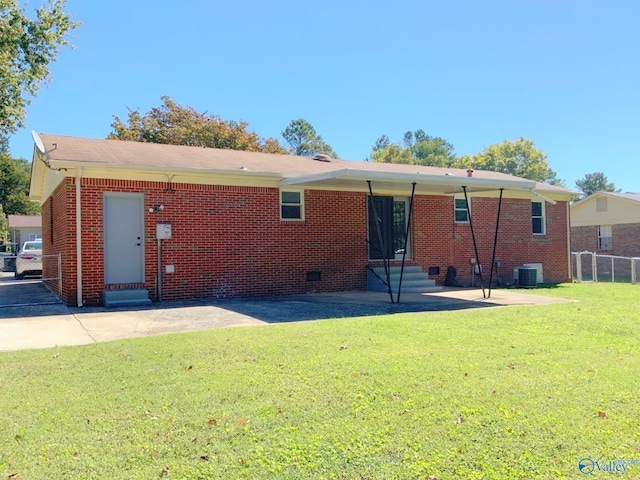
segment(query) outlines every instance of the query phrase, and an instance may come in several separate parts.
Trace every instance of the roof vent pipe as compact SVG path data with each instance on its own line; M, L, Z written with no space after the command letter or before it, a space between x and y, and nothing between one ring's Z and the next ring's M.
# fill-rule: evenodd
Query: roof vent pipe
M329 155L323 154L315 154L312 158L313 160L325 162L331 162L331 158Z
M472 177L473 171L473 169L469 169L465 172L467 172L467 177Z

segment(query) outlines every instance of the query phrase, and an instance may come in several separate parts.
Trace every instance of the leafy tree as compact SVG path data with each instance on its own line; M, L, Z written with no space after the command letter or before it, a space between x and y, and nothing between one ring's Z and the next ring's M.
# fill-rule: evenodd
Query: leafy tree
M0 204L3 208L5 214L40 214L40 207L37 203L31 202L28 197L30 182L31 163L24 159L13 159L5 151L0 154Z
M385 135L382 135L376 142L371 150L374 151L382 150L389 147L390 143L389 137Z
M224 121L218 116L201 113L190 107L183 107L174 102L167 96L162 96L163 105L157 108L153 108L143 116L138 110L129 110L127 125L118 117L114 115L114 121L111 125L114 131L107 136L111 139L125 140L152 143L183 145L284 154L290 152L276 140L272 138L263 139L254 132L247 131L247 122Z
M399 163L429 166L447 167L455 165L457 156L454 153L454 146L442 138L427 136L423 130L416 130L415 132L407 131L404 135L401 143L390 144L388 136L384 135L379 138L373 148L371 153L371 157L374 161L388 163Z
M474 169L496 171L540 182L555 184L562 184L560 180L556 178L556 173L548 167L547 154L535 148L534 142L523 137L513 141L506 140L501 144L493 144L489 146L482 152L464 160L470 163L470 167Z
M72 21L71 16L63 12L66 0L48 0L44 6L35 10L37 19L30 19L25 16L24 9L18 7L17 0L0 0L0 88L2 92L2 101L0 101L0 136L5 137L16 132L18 128L24 127L25 109L30 103L29 97L35 96L40 88L42 82L47 81L49 74L49 64L55 60L61 47L70 45L66 37L69 31L81 25Z
M372 148L371 157L373 161L389 163L400 163L429 166L497 171L540 182L563 186L562 180L556 178L556 173L548 167L547 154L535 148L534 142L523 137L513 141L505 141L501 144L494 144L485 148L483 152L473 155L467 155L459 156L455 155L453 145L441 137L433 137L425 134L422 129L414 132L409 131L405 133L401 142L391 143L386 135L381 136Z
M8 221L1 204L0 207L0 244L6 242L9 238L9 234Z
M315 129L307 120L302 119L293 120L281 134L291 147L295 155L308 156L312 156L316 154L325 154L333 158L339 158L331 146L325 142L321 136L317 134Z
M417 141L413 146L413 155L416 160L416 164L441 167L448 167L456 164L456 156L453 152L454 148L453 145L442 138L436 137L425 136L424 139Z
M595 173L586 174L584 178L576 181L576 185L578 188L584 195L579 198L583 198L599 191L612 192L619 192L620 190L616 190L615 185L608 181L607 177L601 172L593 172Z
M409 148L403 148L399 143L391 143L387 147L379 149L374 149L371 154L371 158L374 162L404 164L411 164L413 159Z

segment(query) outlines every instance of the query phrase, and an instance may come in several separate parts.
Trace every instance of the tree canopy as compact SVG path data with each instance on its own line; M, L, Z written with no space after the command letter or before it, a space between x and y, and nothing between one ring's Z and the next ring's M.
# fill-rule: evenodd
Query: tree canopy
M63 12L67 0L50 0L41 8L35 10L37 18L31 19L25 16L24 9L19 7L17 0L0 0L0 86L2 93L2 101L0 101L0 137L6 137L24 126L25 110L30 103L30 98L36 95L42 84L49 76L49 64L55 60L61 47L70 45L67 39L67 33L81 24L72 21L72 16Z
M0 203L5 214L20 214L31 215L40 213L40 206L28 199L28 195L30 184L30 177L31 167L30 162L24 159L13 159L7 152L0 152Z
M458 156L454 153L454 148L452 144L443 138L426 135L422 129L414 132L406 131L401 142L391 143L386 134L380 137L372 148L371 157L373 161L388 163L397 163L454 168L471 168L481 170L496 171L536 181L559 185L563 185L562 181L556 178L556 173L548 167L547 154L535 148L534 142L523 137L513 141L505 140L502 144L491 144L478 154Z
M444 139L439 137L433 137L425 134L424 130L417 130L414 132L408 131L404 134L402 142L390 143L389 138L385 135L381 136L376 142L372 149L371 155L372 161L387 163L399 163L429 166L446 167L454 166L457 160L453 145Z
M588 173L581 179L576 181L576 187L584 194L579 198L583 198L599 191L612 192L619 192L620 190L616 190L614 183L608 181L607 177L601 172Z
M481 153L461 159L461 167L470 167L474 169L496 171L540 182L561 185L562 181L556 178L556 173L549 168L547 161L548 155L535 148L534 142L523 137L513 141L506 140L502 143L489 145Z
M4 212L2 205L0 203L0 243L3 243L9 239L9 234L10 232L8 226L8 220Z
M295 155L308 156L312 156L316 154L325 154L333 158L339 158L331 146L324 141L322 137L318 135L315 129L309 122L301 118L291 122L281 134L291 147Z
M152 109L143 116L139 111L129 109L127 125L116 115L112 124L113 131L107 138L152 143L183 145L262 152L280 154L289 154L288 150L275 139L271 138L263 139L254 132L247 131L248 123L222 120L219 116L199 112L190 107L183 107L174 102L167 96L162 96L163 105Z

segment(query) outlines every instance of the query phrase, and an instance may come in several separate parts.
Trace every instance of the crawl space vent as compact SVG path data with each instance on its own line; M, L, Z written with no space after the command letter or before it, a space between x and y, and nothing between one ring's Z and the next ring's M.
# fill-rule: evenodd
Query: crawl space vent
M306 273L306 280L309 281L320 281L321 279L321 272L319 271L310 271Z

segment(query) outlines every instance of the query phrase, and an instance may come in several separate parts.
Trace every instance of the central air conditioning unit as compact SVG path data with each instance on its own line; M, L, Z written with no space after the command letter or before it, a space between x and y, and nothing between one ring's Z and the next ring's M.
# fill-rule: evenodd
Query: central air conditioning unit
M536 282L539 284L544 283L543 276L543 267L542 263L527 263L520 266L514 268L513 273L513 280L519 284L519 268L535 268L537 273L536 276Z
M537 272L536 268L523 266L518 268L518 286L522 287L535 288L537 285Z

